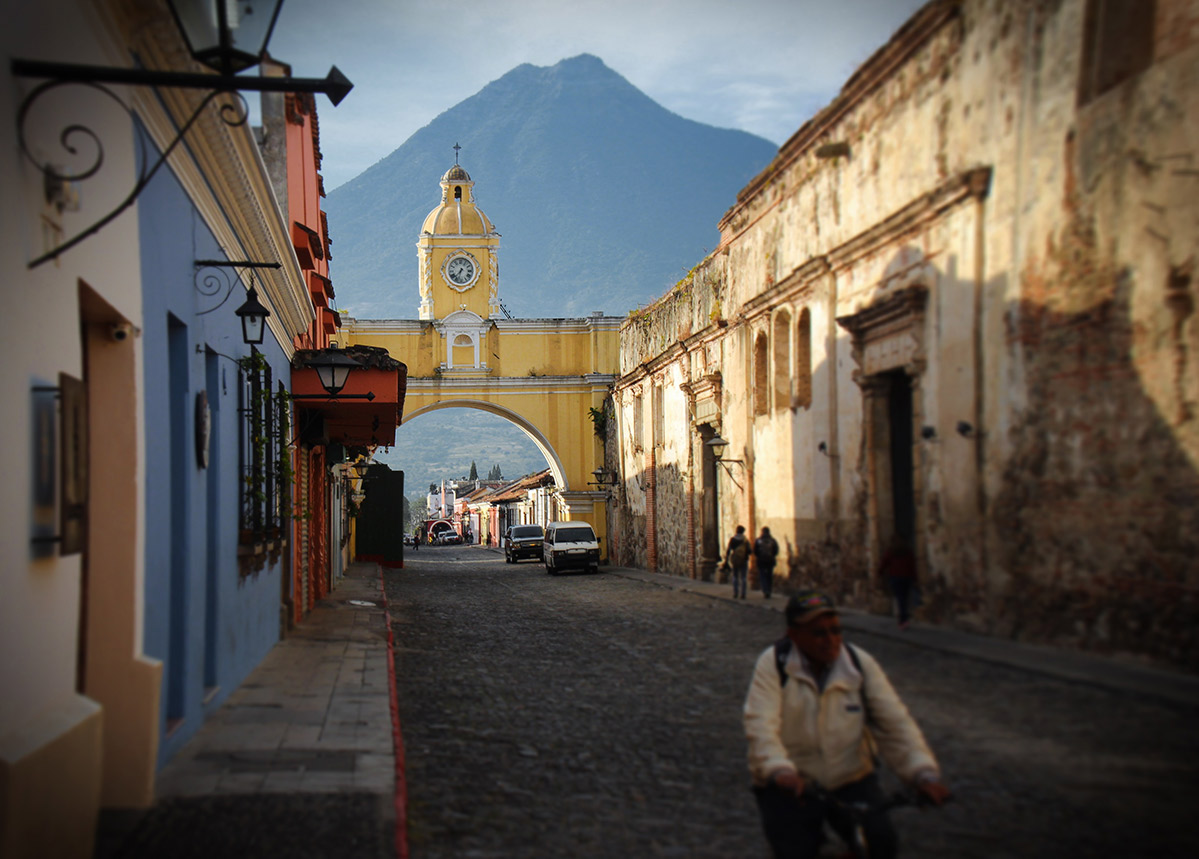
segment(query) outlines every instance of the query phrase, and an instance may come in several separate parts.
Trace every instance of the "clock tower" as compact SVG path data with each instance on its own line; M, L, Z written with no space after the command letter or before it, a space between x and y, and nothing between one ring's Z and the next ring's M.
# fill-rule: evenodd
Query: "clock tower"
M498 294L498 252L500 235L475 201L473 180L464 169L456 163L440 178L441 202L425 218L418 241L420 296L419 319L443 322L452 315L466 313L480 321L501 316ZM459 316L456 321L465 323L466 319Z

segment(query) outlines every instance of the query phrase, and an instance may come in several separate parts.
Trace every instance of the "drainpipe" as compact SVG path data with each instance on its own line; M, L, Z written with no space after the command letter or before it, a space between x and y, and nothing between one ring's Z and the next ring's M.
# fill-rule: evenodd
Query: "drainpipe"
M979 520L979 562L985 582L990 580L988 542L988 500L985 474L987 431L984 388L986 377L985 370L984 291L986 271L985 260L985 201L988 194L991 175L989 167L973 171L969 179L971 192L975 198L974 306L973 311L974 389L973 415L975 426L976 503Z
M826 272L827 317L826 322L826 362L829 386L828 404L829 408L828 449L830 488L829 492L831 521L826 531L827 539L840 545L841 500L840 496L841 478L841 459L839 451L839 382L837 370L837 326L836 319L837 297L837 277L829 268Z

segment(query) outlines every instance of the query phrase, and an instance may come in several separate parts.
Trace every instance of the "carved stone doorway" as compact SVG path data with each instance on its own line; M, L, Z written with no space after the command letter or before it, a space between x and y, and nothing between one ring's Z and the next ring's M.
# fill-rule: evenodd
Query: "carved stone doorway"
M918 559L922 557L920 512L921 480L916 446L921 415L918 394L925 367L924 330L928 288L915 283L877 299L874 304L850 316L838 317L838 323L852 334L854 359L857 366L854 377L863 393L863 414L867 453L863 467L870 487L869 512L873 554L876 559L894 534L901 534L916 551Z

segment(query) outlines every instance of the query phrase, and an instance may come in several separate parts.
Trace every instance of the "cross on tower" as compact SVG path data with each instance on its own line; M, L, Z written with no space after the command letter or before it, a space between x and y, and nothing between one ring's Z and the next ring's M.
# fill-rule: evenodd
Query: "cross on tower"
M455 164L458 165L459 151L461 148L456 141L453 147L455 151Z

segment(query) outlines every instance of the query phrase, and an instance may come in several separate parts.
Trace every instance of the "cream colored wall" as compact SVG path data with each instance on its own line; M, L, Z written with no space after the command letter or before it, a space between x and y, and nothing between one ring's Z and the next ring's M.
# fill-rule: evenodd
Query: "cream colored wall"
M0 274L16 310L5 315L0 355L7 371L0 376L0 394L7 405L0 465L6 478L0 509L0 579L5 597L0 606L0 650L9 655L0 665L0 812L6 822L0 855L89 856L100 798L102 719L98 706L76 693L76 657L79 641L81 555L31 559L31 483L35 458L32 447L31 385L57 385L60 371L80 379L84 374L80 329L80 283L87 283L124 319L139 327L141 305L136 207L57 260L30 271L25 263L49 248L42 234L49 216L70 237L116 206L135 183L131 118L119 106L87 87L69 87L34 108L29 129L35 150L50 161L78 169L81 163L55 147L60 126L41 125L41 119L79 122L95 132L104 145L104 163L98 177L77 184L79 210L58 216L44 204L43 177L10 141L0 162L0 184L9 192L0 217ZM96 16L95 3L52 0L8 20L2 34L4 56L112 65L127 62L121 51L103 40L107 25ZM135 339L127 344L129 372L121 376L127 388L111 391L130 409L122 436L134 482L142 481L140 345ZM136 594L121 619L129 626L130 646L140 649L141 556L135 552L122 574ZM7 78L0 90L0 115L15 121L19 98L37 82ZM123 504L123 519L135 541L144 521L139 494Z
M883 533L871 449L868 374L902 368L913 383L915 499L921 563L938 615L963 627L1004 632L1036 626L1043 636L1137 649L1150 645L1165 659L1193 650L1192 624L1181 619L1149 645L1127 630L1150 626L1151 606L1172 606L1168 581L1195 583L1194 560L1168 548L1194 521L1174 518L1154 480L1180 496L1193 494L1199 437L1189 406L1197 386L1189 358L1196 339L1193 256L1199 241L1192 173L1170 165L1190 158L1199 133L1194 87L1199 50L1193 37L1199 2L1158 3L1153 65L1088 103L1078 104L1085 1L929 3L845 84L841 95L788 142L768 169L745 188L722 223L722 245L677 287L623 325L617 398L626 488L620 514L636 524L645 519L645 452L631 449L633 400L653 382L682 369L704 412L746 466L720 472L723 537L736 524L772 526L796 572L865 606L877 601L869 581ZM812 315L812 404L804 408L753 416L752 338L785 306L795 322L806 306ZM857 354L843 319L887 305L909 288L927 290L923 310L906 316L903 338L876 341L904 358ZM695 434L693 414L673 407L670 432ZM1112 576L1140 588L1141 609L1119 599ZM706 376L719 373L719 408L704 404ZM1088 607L1069 619L1053 607L1084 596ZM825 158L818 150L826 143L847 143L849 154ZM1119 540L1103 523L1111 516L1129 524ZM1062 498L1030 514L1043 490ZM1011 588L1018 579L1025 586L1015 610ZM967 437L955 431L959 421L974 427Z

